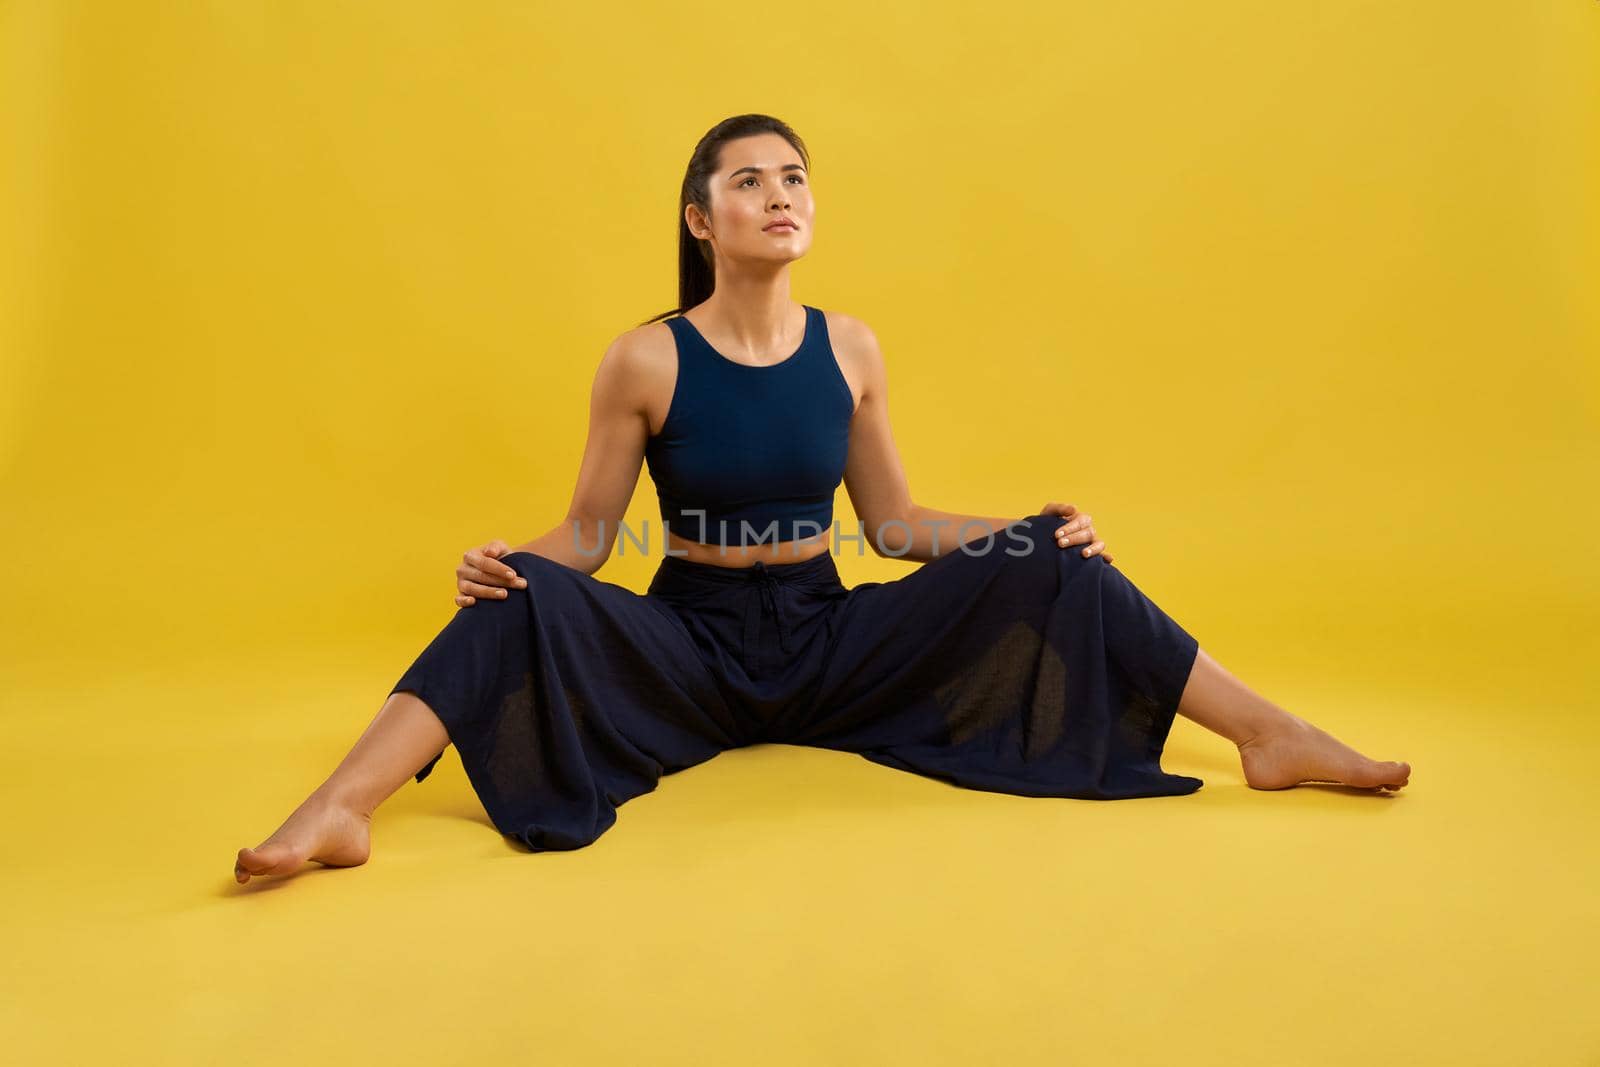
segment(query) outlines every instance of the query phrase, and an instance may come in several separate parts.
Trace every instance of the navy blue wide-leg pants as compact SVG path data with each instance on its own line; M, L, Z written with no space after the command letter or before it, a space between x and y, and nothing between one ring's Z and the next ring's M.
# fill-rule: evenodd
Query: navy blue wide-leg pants
M1199 646L1193 638L1110 563L1053 540L1060 516L1030 515L990 538L970 541L896 580L843 587L831 552L801 562L724 567L665 556L644 595L526 551L501 557L528 586L459 610L390 690L414 692L440 717L494 826L536 851L580 848L614 825L619 804L655 789L660 778L744 745L771 741L855 752L874 762L969 788L1031 796L1113 799L1193 793L1202 780L1163 772L1158 763ZM421 782L437 764L437 757L415 774Z

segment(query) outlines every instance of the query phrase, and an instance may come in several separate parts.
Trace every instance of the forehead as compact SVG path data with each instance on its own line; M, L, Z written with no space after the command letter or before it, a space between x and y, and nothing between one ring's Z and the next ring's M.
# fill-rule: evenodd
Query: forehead
M764 173L784 169L804 169L802 158L790 142L779 134L769 133L730 141L723 146L719 169L726 175L739 170L750 169Z

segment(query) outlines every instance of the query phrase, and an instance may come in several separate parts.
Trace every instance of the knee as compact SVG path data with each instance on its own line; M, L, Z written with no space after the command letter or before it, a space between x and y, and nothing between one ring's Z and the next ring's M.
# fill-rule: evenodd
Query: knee
M1041 514L1032 514L1012 521L999 535L1004 546L1010 548L1013 556L1034 555L1045 555L1047 559L1049 553L1059 553L1061 549L1055 538L1055 531L1064 523L1060 516Z
M568 577L574 573L573 568L566 567L547 557L528 551L516 551L508 554L500 558L500 562L510 567L527 581L530 591L536 582L542 584Z
M1105 562L1099 555L1088 557L1082 556L1081 551L1085 546L1081 544L1062 546L1056 539L1055 532L1068 521L1061 516L1050 514L1037 514L1024 517L1012 524L1018 531L1020 539L1028 541L1035 551L1044 550L1078 563Z
M531 552L513 552L500 557L497 561L511 569L526 582L522 588L505 586L506 596L490 595L480 596L472 610L480 615L522 614L530 597L537 600L537 591L547 586L549 581L547 564L552 565L550 561Z
M1002 550L1009 549L1008 555L1014 559L1013 567L1037 573L1041 568L1054 573L1075 573L1082 568L1104 562L1101 556L1083 557L1078 550L1082 546L1070 545L1064 547L1057 541L1055 532L1067 521L1058 515L1034 514L1016 520L997 534Z
M587 598L586 584L595 581L590 575L541 555L530 552L514 552L501 557L500 561L510 567L526 581L525 588L511 590L511 595L501 602L519 603L547 611L559 611L564 606Z
M515 551L500 557L499 561L515 570L521 575L526 578L530 572L539 568L541 562L548 562L545 558L529 551Z

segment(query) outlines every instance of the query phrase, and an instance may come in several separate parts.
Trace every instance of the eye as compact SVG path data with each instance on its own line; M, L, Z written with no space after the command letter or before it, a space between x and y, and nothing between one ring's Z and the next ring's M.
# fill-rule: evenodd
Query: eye
M791 174L787 176L796 180L795 181L801 184L804 184L803 178L797 174ZM748 182L757 180L752 176L743 180L740 184L742 186Z

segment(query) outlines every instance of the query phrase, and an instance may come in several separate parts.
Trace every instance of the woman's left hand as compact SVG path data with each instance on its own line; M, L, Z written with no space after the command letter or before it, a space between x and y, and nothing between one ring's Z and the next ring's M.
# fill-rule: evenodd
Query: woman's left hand
M1086 544L1081 553L1085 558L1102 553L1106 562L1111 563L1114 557L1104 551L1105 543L1097 539L1092 524L1092 516L1080 512L1073 504L1047 503L1038 514L1059 515L1069 520L1056 531L1056 539L1059 546L1064 549L1073 544L1081 543Z

